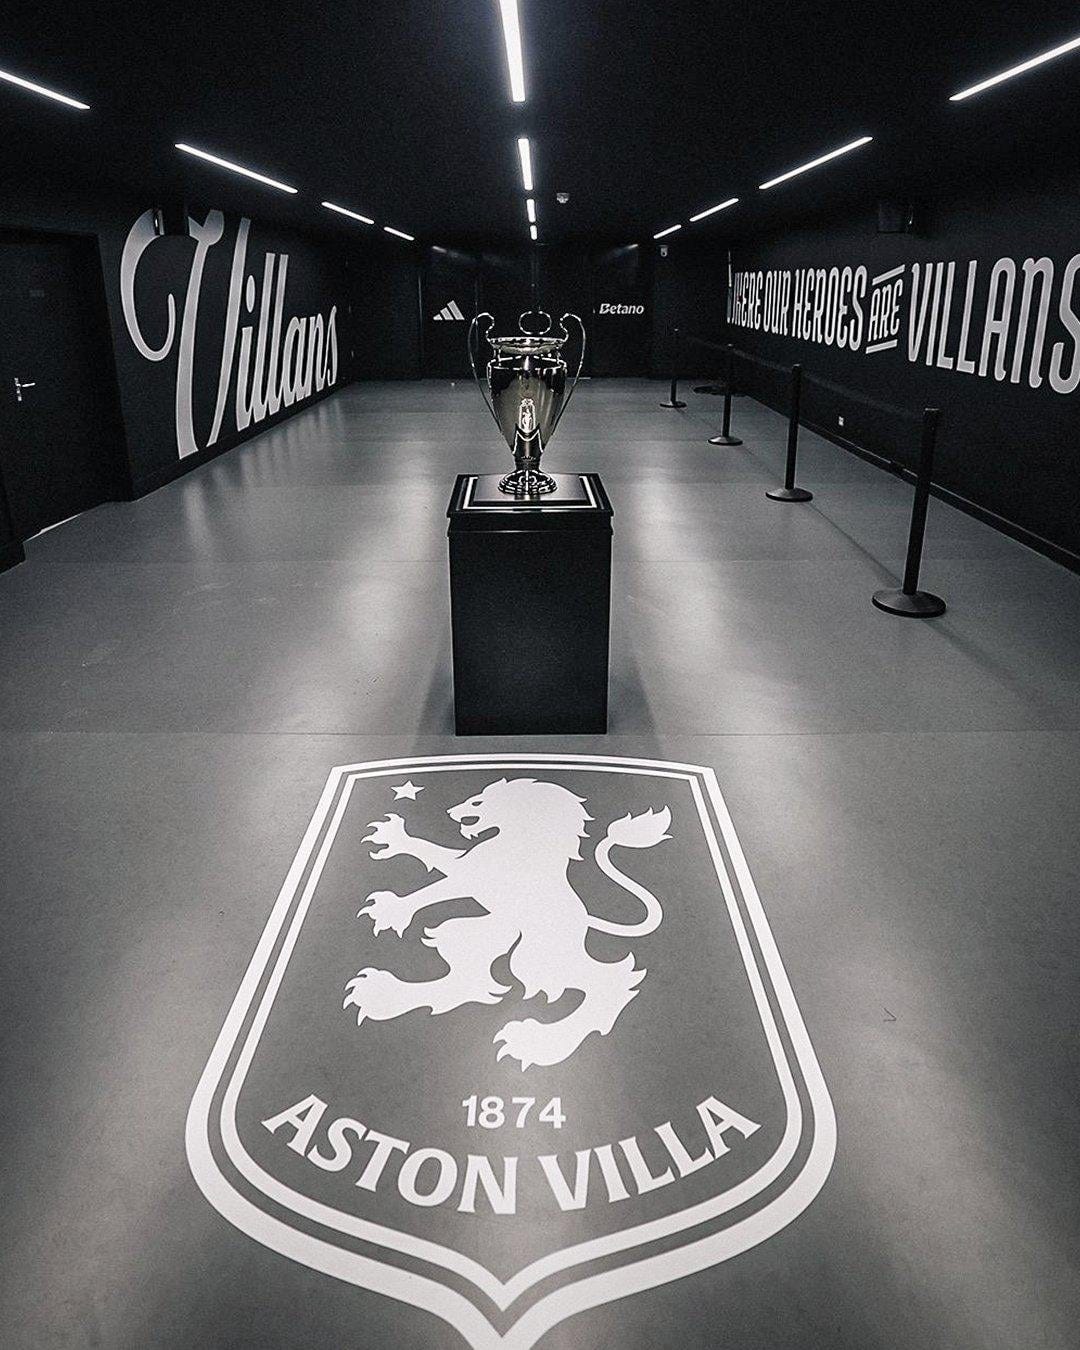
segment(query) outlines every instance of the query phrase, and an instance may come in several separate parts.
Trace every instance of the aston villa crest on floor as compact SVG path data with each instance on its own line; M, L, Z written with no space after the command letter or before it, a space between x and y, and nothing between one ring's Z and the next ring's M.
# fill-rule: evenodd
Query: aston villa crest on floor
M551 1327L577 1312L722 1262L773 1235L809 1205L832 1165L835 1131L829 1095L712 771L662 762L572 755L500 754L389 761L333 769L188 1113L187 1149L194 1176L210 1201L238 1228L266 1245L327 1274L427 1310L451 1324L474 1350L528 1350Z

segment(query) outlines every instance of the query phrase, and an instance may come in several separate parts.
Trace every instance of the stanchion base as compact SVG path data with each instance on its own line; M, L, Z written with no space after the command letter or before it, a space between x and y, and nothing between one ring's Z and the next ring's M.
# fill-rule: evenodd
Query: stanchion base
M873 593L872 602L878 608L887 612L906 617L934 617L945 613L947 607L945 601L932 593L917 591L910 595L899 589L884 589Z
M772 500L791 502L806 502L812 500L813 494L808 490L796 487L789 489L785 487L766 491L765 495Z
M684 408L688 405L682 401L667 401L659 404L661 408L680 409Z
M709 444L723 446L738 446L744 443L741 439L733 436L718 435L707 439Z

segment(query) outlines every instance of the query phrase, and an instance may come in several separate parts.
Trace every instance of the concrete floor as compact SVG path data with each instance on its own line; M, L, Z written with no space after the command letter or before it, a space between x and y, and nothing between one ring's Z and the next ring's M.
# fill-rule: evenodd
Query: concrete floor
M781 1232L724 1262L560 1321L538 1341L545 1350L656 1346L863 1350L1067 1350L1080 1324L1077 1024L1080 579L941 503L932 502L923 583L950 602L944 618L922 623L882 615L869 598L901 570L911 489L807 433L800 449L800 480L816 492L811 505L776 505L763 494L780 476L785 426L772 411L737 401L738 449L710 448L719 400L691 394L685 413L659 409L664 387L643 380L583 384L544 467L599 471L616 508L610 736L523 744L452 737L444 509L456 472L499 470L508 459L473 389L444 383L355 385L141 502L104 506L29 543L27 563L0 576L1 1048L6 1107L0 1119L4 1226L0 1326L5 1347L50 1347L452 1347L468 1342L427 1311L329 1276L257 1243L214 1210L193 1182L183 1144L187 1107L332 767L388 758L531 750L677 761L715 768L836 1110L838 1151L822 1190ZM670 992L680 957L674 938L618 1028L585 1050L563 1093L579 1113L618 1112L657 1066L631 1037ZM366 1066L387 1102L404 1083L434 1094L422 1038L433 1024L447 1056L470 1057L469 1021L413 1016L410 1052ZM711 990L683 982L685 1056L708 1034ZM283 1005L270 1019L286 1055L309 1029ZM515 1247L517 1219L479 1226L483 1245ZM658 1124L672 1113L655 1099L643 1118ZM490 1321L516 1347L511 1319Z

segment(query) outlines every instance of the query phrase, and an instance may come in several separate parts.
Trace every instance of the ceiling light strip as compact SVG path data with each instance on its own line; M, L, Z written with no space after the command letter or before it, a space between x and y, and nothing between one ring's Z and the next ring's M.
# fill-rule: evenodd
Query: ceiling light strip
M24 89L80 110L89 110L90 105L42 85L38 84L6 71L0 70L0 79Z
M536 224L532 224L529 228L532 241L537 241L538 237L538 232Z
M994 86L1068 53L1080 47L1080 36L1073 39L958 92L950 96L950 101L961 101Z
M873 138L868 135L857 139L763 183L759 185L759 190L768 189L852 151L871 142Z
M690 222L697 222L734 205L739 201L739 198L734 197L710 207L690 217Z
M675 224L659 231L652 236L654 240L662 238L675 232L682 228L682 224Z
M290 194L297 194L297 189L260 173L185 143L175 143L175 148L187 154L194 156L231 171Z
M525 88L520 19L517 0L499 0L510 83L511 98L514 103L524 102L526 97Z
M374 220L366 216L328 201L324 201L320 204L325 208L351 218L368 225L374 225Z
M534 190L533 172L530 140L526 137L520 137L517 142L524 190L530 193Z
M526 198L526 209L528 221L532 224L536 224L536 213L535 200L532 198Z
M386 232L394 236L411 242L415 240L415 236L385 224L382 228Z

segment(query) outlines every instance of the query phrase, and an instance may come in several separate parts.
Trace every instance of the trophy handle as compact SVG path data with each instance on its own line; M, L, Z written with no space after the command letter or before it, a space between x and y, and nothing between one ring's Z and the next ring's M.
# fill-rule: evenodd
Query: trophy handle
M548 334L550 330L552 321L551 316L548 312L541 310L526 310L521 313L518 320L519 330L524 334L530 336L544 336ZM546 320L545 326L537 333L531 333L525 327L523 320L527 317L532 315L536 315L541 317Z
M570 335L566 328L566 320L571 319L576 322L581 336L581 344L578 364L570 390L556 420L549 433L549 439L561 421L564 415L579 381L584 362L586 343L585 326L578 315L568 312L561 317L559 322L562 330L564 342L569 340Z
M479 344L474 342L474 337L478 330L480 320L486 318L488 322L485 330L480 339L490 341L490 335L495 323L494 316L490 313L485 311L474 315L469 327L467 338L468 353L473 376L483 400L498 427L498 420L484 385L477 372L476 359L476 348Z

